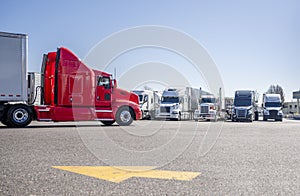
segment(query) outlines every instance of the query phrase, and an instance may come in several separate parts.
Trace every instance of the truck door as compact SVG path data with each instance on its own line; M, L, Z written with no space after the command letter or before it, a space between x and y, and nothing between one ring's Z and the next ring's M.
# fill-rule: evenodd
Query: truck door
M96 106L101 107L110 107L111 105L111 91L112 93L111 86L111 82L110 77L99 76L97 77L96 102Z

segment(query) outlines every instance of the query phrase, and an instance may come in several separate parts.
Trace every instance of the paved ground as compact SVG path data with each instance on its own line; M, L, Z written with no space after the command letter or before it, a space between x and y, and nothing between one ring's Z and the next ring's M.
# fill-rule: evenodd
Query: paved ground
M284 120L284 122L270 122L236 123L230 122L216 123L185 121L178 122L172 121L139 121L128 127L121 127L117 126L105 127L92 122L78 123L33 123L28 128L20 129L10 129L0 126L0 195L300 195L300 121ZM118 183L61 170L52 167L55 166L149 166L154 167L158 170L200 172L200 175L189 181L185 181L173 179L161 179L137 177L132 177ZM219 137L215 144L215 137Z

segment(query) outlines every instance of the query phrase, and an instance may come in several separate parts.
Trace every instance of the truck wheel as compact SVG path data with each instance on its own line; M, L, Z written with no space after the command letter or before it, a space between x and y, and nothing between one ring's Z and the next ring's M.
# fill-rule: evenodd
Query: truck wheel
M112 121L101 121L101 123L102 123L106 126L110 126L116 121L114 120Z
M258 121L259 119L259 117L258 112L255 112L255 119L253 120Z
M217 122L217 116L215 116L212 120L213 122Z
M177 119L175 120L180 121L181 121L181 115L180 113Z
M267 121L267 119L264 115L263 117L263 121Z
M12 127L26 127L32 121L33 117L33 113L30 107L20 104L16 104L18 105L14 105L8 110L7 117L7 126Z
M116 122L121 126L129 126L133 121L133 113L129 107L123 107L119 109L116 115Z
M3 119L1 122L2 124L8 126L8 125L7 121Z

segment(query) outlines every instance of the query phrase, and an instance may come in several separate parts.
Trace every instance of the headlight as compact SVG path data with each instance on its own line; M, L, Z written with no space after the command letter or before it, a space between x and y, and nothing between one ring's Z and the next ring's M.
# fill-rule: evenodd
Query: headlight
M174 107L174 109L178 109L178 105L172 106Z
M263 114L265 115L269 115L269 111L267 110L263 110Z
M248 109L248 114L252 114L253 112L251 108L249 111Z
M279 110L277 115L283 115L283 114L282 110Z

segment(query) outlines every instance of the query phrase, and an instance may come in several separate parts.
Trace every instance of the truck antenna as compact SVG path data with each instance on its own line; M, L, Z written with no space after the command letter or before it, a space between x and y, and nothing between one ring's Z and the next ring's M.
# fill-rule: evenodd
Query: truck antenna
M117 70L115 66L114 71L114 79L117 79Z

